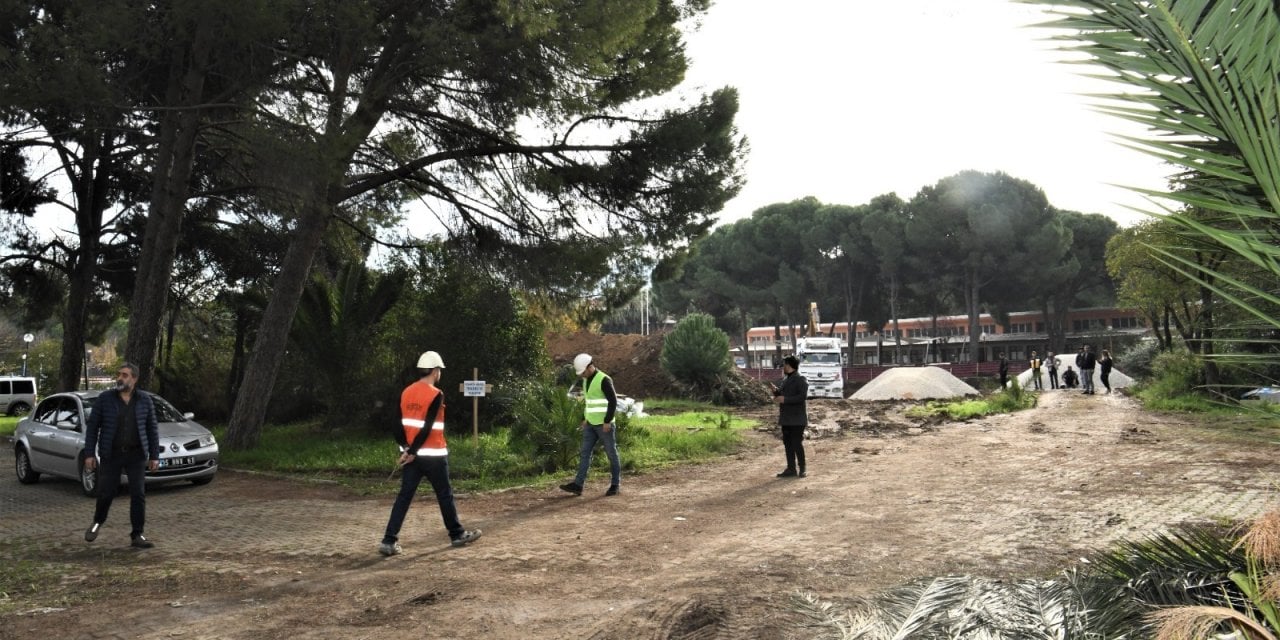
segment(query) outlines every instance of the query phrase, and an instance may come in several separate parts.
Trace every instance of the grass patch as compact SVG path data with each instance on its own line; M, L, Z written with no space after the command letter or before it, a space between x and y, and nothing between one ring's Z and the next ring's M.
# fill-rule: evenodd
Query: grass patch
M1009 389L985 398L949 402L933 401L909 409L906 413L909 417L924 418L942 416L959 421L1000 413L1010 413L1036 407L1037 395L1023 392L1017 385L1015 381Z
M67 566L25 559L8 558L0 565L0 616L14 613L20 610L41 606L52 607L64 607L70 604L66 599L51 595L56 589L64 574L71 570Z
M644 400L644 410L646 414L666 414L686 412L699 412L708 410L708 407L713 406L705 402L684 399L658 398Z
M674 414L651 415L641 418L633 418L631 423L650 430L661 429L685 429L692 430L708 428L729 429L745 429L754 428L758 423L754 420L736 417L727 412L699 410L686 411ZM648 408L646 404L646 413Z
M398 490L398 474L392 475L398 450L392 437L324 430L321 419L280 425L267 425L256 448L248 451L221 450L221 463L227 467L337 482L362 494L387 494ZM756 421L737 417L710 404L681 401L665 407L689 407L693 410L631 419L618 439L623 466L627 472L642 472L680 463L701 461L732 453L741 442L740 431L756 427ZM558 482L573 468L545 469L537 460L530 444L513 438L511 429L504 428L472 438L471 434L453 433L449 434L450 476L456 489L463 491L479 491ZM599 450L593 458L593 468L607 469L607 458ZM225 426L213 426L214 434L225 442Z
M0 436L12 436L16 430L16 428L20 418L16 416L0 416Z

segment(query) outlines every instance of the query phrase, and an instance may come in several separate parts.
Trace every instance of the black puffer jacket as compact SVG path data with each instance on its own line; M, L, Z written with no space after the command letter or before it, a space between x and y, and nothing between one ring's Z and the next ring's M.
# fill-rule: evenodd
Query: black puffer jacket
M797 426L807 426L807 417L806 402L808 385L806 379L796 371L786 376L777 390L774 396L783 396L783 403L779 405L779 424L784 427Z

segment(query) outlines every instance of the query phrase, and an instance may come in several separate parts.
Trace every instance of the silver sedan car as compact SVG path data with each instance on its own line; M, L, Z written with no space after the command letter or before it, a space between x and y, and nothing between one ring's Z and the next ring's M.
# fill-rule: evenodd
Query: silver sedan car
M78 480L85 495L96 495L97 472L85 470L82 454L85 440L84 427L101 391L77 391L52 395L42 400L28 416L19 422L14 435L15 470L19 481L24 484L36 483L42 474ZM193 414L183 414L162 398L153 394L161 449L158 469L146 473L146 484L180 481L189 481L198 485L212 482L218 466L218 447L214 436L205 428L192 420Z

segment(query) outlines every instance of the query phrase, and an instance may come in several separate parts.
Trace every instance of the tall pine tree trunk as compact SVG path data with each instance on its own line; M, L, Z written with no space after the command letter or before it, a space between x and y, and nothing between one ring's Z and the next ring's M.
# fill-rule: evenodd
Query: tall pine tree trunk
M87 367L87 356L85 348L88 319L88 303L95 287L101 239L103 215L106 208L110 179L106 148L110 134L101 134L90 131L80 142L82 147L78 170L66 169L76 193L76 225L79 242L69 275L68 293L63 315L63 337L59 368L58 391L69 391L78 388L81 371Z
M236 450L244 450L254 447L259 439L278 372L284 356L289 332L311 269L314 258L323 243L330 218L328 207L318 204L307 206L299 218L288 249L275 282L271 298L263 314L229 422L227 433L229 447Z
M964 294L969 323L969 343L971 362L977 363L982 361L980 350L982 345L979 309L979 296L980 290L977 274L971 273L967 275Z
M200 21L189 50L180 45L174 53L176 61L171 69L166 98L166 105L182 105L182 109L166 112L162 118L160 140L153 172L151 203L130 311L130 320L125 352L127 357L140 368L139 386L148 386L154 368L163 315L167 303L172 273L190 183L201 116L198 106L202 99L207 62L212 44L208 21ZM187 66L177 61L189 59Z

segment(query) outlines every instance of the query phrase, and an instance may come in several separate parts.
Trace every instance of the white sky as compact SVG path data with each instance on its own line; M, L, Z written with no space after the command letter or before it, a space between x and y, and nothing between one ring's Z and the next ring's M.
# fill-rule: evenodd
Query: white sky
M1101 68L1056 62L1068 58L1047 40L1053 31L1027 26L1048 20L1042 9L1003 0L718 0L687 41L691 65L685 88L735 86L741 99L737 125L749 142L745 188L720 214L724 222L739 219L766 205L812 196L828 204L861 205L888 191L908 200L922 187L963 170L1002 171L1040 186L1056 208L1108 215L1125 227L1144 218L1123 205L1153 209L1142 197L1114 184L1164 190L1170 169L1142 153L1124 148L1110 133L1143 134L1139 126L1093 111L1086 92L1114 91L1117 85L1079 77Z

